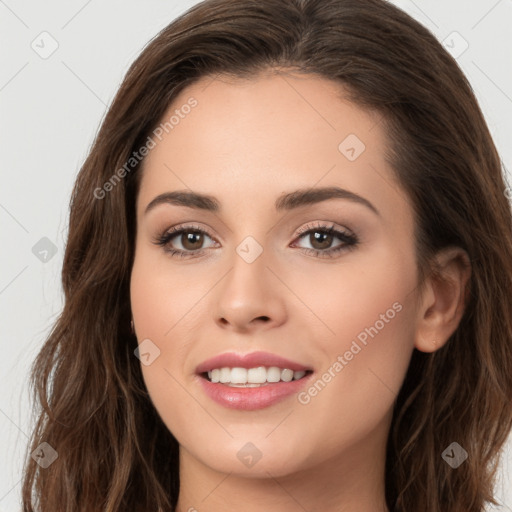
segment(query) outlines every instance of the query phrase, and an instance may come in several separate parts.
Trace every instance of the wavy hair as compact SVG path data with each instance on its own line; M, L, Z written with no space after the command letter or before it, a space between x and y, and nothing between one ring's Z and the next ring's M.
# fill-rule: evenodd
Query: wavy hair
M69 230L62 271L64 307L31 367L30 386L35 421L26 455L22 488L23 512L62 512L175 510L179 489L178 443L162 421L150 400L134 350L138 343L130 328L129 282L134 253L135 229L135 204L140 178L140 162L100 197L99 191L145 142L179 92L202 77L230 76L250 78L263 71L290 69L339 82L355 105L380 113L389 144L388 161L411 202L415 216L417 260L421 281L432 271L432 256L446 246L459 246L468 253L472 268L466 310L456 331L442 348L430 354L414 350L404 382L396 399L387 446L385 484L387 505L392 512L481 512L487 502L497 504L493 496L500 454L512 427L512 219L501 161L471 87L453 58L427 29L396 7L382 0L206 0L189 9L153 38L130 67L98 131L92 147L76 179L70 203ZM468 451L468 459L454 471L440 455L454 441ZM59 454L52 464L43 469L30 455L45 441Z

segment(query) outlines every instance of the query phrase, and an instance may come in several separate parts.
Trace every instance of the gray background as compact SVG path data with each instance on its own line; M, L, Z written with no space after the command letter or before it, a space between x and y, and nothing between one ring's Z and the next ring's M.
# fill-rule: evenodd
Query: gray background
M129 66L146 43L162 28L197 1L73 0L36 1L0 0L0 145L2 184L0 195L1 250L0 255L0 330L2 392L0 398L0 512L20 510L21 457L30 431L30 412L27 383L29 367L62 307L60 272L67 231L68 204L74 179L87 153L104 114ZM512 17L512 0L426 0L394 0L396 4L429 28L439 40L447 42L475 90L506 168L512 170L512 40L510 33ZM496 495L503 505L495 510L512 511L512 438L508 440ZM59 47L49 57L43 53L52 50L52 44Z

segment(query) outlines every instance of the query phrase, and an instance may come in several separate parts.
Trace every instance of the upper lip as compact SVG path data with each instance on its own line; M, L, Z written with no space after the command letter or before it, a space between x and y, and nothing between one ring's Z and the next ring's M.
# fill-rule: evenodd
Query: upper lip
M236 367L249 369L262 366L269 367L278 367L284 369L289 369L295 371L305 371L312 370L312 368L299 363L268 352L258 351L243 354L231 352L221 354L207 360L198 365L196 369L197 374L204 373L216 369L226 367L232 368Z

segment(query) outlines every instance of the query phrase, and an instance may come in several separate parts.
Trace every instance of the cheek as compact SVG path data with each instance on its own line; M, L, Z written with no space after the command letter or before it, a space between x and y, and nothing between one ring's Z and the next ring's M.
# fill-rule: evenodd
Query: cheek
M417 276L415 262L409 253L397 253L388 248L384 248L370 258L361 258L356 265L340 277L332 276L331 282L335 291L331 293L330 302L326 303L327 311L334 333L328 346L331 355L346 355L347 366L353 367L351 382L360 382L363 378L378 384L380 374L384 383L380 383L384 388L386 382L393 390L399 385L402 373L407 364L412 351L415 321L415 312L412 306L415 297Z
M315 449L319 458L328 457L330 453L352 447L367 441L383 422L390 421L393 408L408 367L413 348L412 343L413 330L410 310L406 305L386 324L378 317L387 310L388 303L384 300L381 308L376 305L366 311L366 319L347 316L347 322L337 324L342 331L344 327L355 335L342 335L322 347L327 354L326 363L320 370L316 379L298 397L302 410L295 418L301 423L308 421L310 432L322 432L322 439L317 440L318 444Z
M211 279L205 279L196 272L190 271L191 267L173 267L174 264L154 251L142 250L136 255L132 271L130 287L131 305L139 340L146 338L158 340L163 343L170 339L176 332L186 330L193 323L200 305L200 299L208 290L208 286L212 286Z
M131 275L130 289L131 305L139 346L140 353L150 352L150 363L145 365L142 357L140 363L143 378L151 400L163 421L171 432L187 432L190 426L191 417L195 414L199 416L198 411L187 411L190 406L190 396L183 386L182 363L188 349L187 334L191 332L191 326L197 321L195 309L201 304L196 304L202 295L196 286L187 286L187 280L190 284L190 276L186 278L183 272L170 273L168 263L165 258L155 258L151 251L140 250L136 255ZM200 423L201 417L194 419Z
M198 333L212 315L211 306L206 299L218 277L207 270L198 270L194 265L178 267L160 254L142 247L135 257L131 275L130 290L131 307L139 346L144 342L151 353L151 364L145 365L141 363L141 370L150 395L157 408L163 411L187 403L190 397L181 386L191 378L190 369L185 365L189 360L189 353L198 337L204 334Z
M332 434L332 446L327 442L326 450L335 449L340 439L362 438L380 423L392 408L406 373L413 350L416 311L413 306L416 289L416 266L412 257L383 250L372 263L360 258L358 263L324 277L317 273L308 285L329 283L328 292L321 293L319 289L309 295L309 305L330 329L322 328L323 335L317 337L317 344L323 355L322 365L318 377L300 398L308 417L320 428L327 424Z

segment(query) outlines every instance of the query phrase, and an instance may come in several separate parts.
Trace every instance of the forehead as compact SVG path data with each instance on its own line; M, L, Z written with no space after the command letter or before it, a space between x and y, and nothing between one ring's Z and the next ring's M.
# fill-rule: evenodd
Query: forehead
M271 206L280 193L293 189L318 186L339 186L380 200L391 199L393 194L403 195L394 180L393 173L385 159L385 149L388 144L379 113L366 111L347 100L341 85L317 76L294 74L263 74L251 79L236 79L225 77L206 77L181 91L163 117L154 137L155 144L144 161L138 205L139 213L154 196L165 191L189 188L202 193L215 195L228 204L255 202Z

